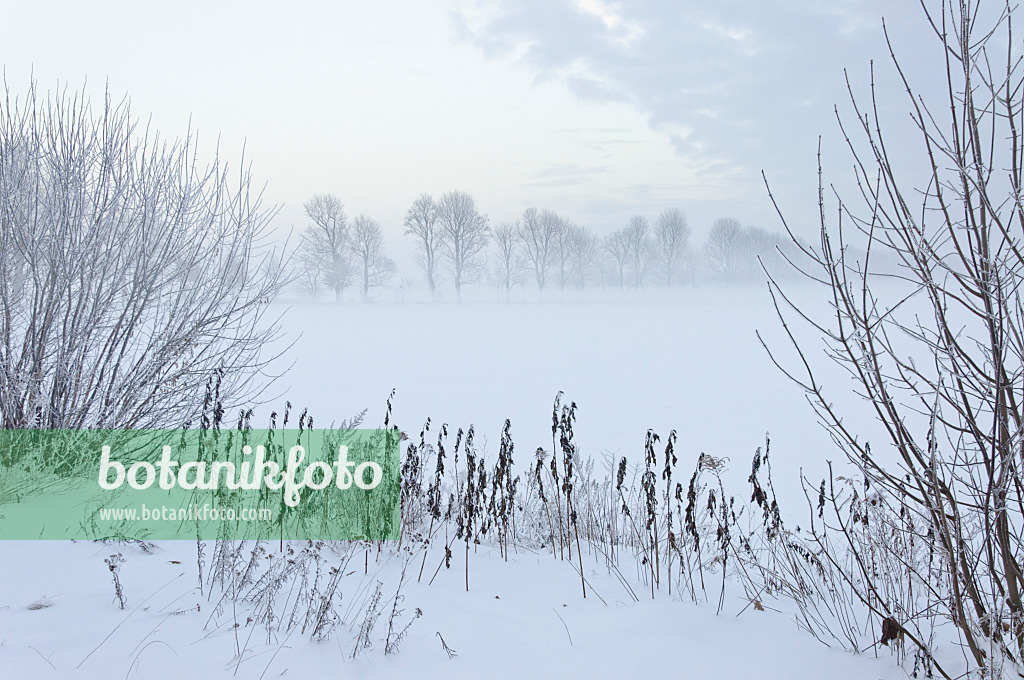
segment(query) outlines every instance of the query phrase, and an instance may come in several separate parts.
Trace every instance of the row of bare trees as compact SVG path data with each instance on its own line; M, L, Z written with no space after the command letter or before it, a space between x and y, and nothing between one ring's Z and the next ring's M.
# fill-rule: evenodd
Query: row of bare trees
M406 213L404 224L405 234L414 237L417 247L417 261L425 275L432 299L436 296L437 287L443 266L448 265L451 270L457 299L461 301L463 285L476 282L485 268L485 252L491 236L488 217L479 211L472 196L465 192L454 190L444 194L437 200L425 193L420 195Z
M702 249L691 246L691 231L685 214L679 209L666 209L653 220L637 214L626 226L603 237L548 208L528 207L517 221L500 223L492 228L470 194L452 190L437 198L425 193L416 198L405 214L404 233L415 242L415 259L433 300L444 280L453 284L457 300L461 300L463 286L486 281L509 297L513 288L530 286L539 292L594 287L640 288L651 285L671 287L699 281L716 282L754 280L762 275L762 262L773 269L787 249L792 249L786 238L757 227L742 227L735 218L717 219ZM317 195L304 206L310 222L297 252L298 276L306 291L314 297L322 289L334 290L336 302L341 300L343 290L354 281L360 282L364 301L372 288L388 283L396 271L393 261L384 254L381 225L361 215L348 224L341 201L334 195Z
M677 209L665 210L652 221L642 215L634 216L627 225L603 237L551 210L531 207L525 210L519 220L500 224L492 232L491 264L486 273L490 285L507 295L517 286L530 286L541 292L547 289L622 288L640 288L651 285L670 287L701 282L753 281L763 275L762 264L778 272L785 255L795 249L784 236L756 227L742 227L737 220L730 218L716 220L703 247L695 248L691 242L691 230L684 213ZM429 259L421 254L420 264Z
M342 201L334 194L318 194L305 203L304 210L310 222L303 234L295 256L297 276L304 289L315 299L321 289L333 290L336 302L341 302L344 289L354 283L359 286L364 301L368 299L371 289L388 283L397 271L394 261L385 254L383 232L380 223L362 214L349 221L345 213Z
M714 282L753 280L763 275L762 264L776 271L785 254L796 249L785 236L756 227L743 227L733 218L717 219L703 247L696 250L691 243L691 231L685 214L679 209L666 209L652 221L637 214L626 226L601 238L587 228L549 209L529 207L516 222L501 223L488 233L491 243L489 267L484 247L488 235L480 234L470 267L464 267L455 287L478 280L484 274L492 286L508 295L517 286L531 286L540 292L554 288L560 290L599 287L640 288L650 284L671 287L699 281ZM432 292L436 292L440 271L451 258L444 245L450 236L431 226L429 207L433 205L431 198L423 194L407 212L406 233L417 237L417 258Z
M691 244L691 231L685 214L679 209L666 209L652 222L642 215L633 216L627 225L601 238L588 229L549 210L528 208L518 222L501 225L494 233L495 250L490 281L495 287L508 292L516 285L533 285L539 290L555 286L559 289L595 287L640 288L651 285L669 287L700 282L713 283L754 280L763 276L762 265L777 273L787 254L797 250L785 237L757 227L742 227L736 219L717 219L701 249Z

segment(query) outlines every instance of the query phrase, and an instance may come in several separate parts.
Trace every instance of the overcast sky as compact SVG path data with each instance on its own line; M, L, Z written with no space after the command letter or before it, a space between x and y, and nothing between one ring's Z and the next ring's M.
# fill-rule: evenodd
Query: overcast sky
M882 16L906 60L926 64L924 23L916 0L721 0L713 3L658 0L393 0L284 3L258 2L93 3L34 1L5 6L0 23L0 48L10 91L24 93L31 71L45 90L62 80L77 88L88 78L89 89L130 95L134 111L166 134L182 135L190 118L207 150L215 144L236 159L244 142L256 178L267 183L266 200L283 205L278 225L303 227L302 202L316 191L340 194L350 215L366 213L381 221L393 245L401 240L401 218L419 192L469 191L494 223L515 220L527 206L551 207L602 234L625 224L632 214L654 214L669 206L683 209L699 238L716 217L734 216L746 224L780 228L759 175L763 168L795 224L809 224L815 215L817 135L825 135L826 162L845 169L832 106L845 105L844 66L860 89L867 84L870 58L883 65Z

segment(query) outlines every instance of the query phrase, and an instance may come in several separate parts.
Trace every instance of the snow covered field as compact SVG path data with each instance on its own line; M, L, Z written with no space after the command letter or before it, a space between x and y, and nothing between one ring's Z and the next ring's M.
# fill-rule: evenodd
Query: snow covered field
M283 392L297 409L309 406L320 427L368 408L367 426L382 423L388 394L393 387L395 421L412 436L428 417L456 428L476 425L477 435L496 445L504 419L509 418L520 455L551 444L551 406L558 390L579 406L576 435L584 454L600 459L607 453L639 460L648 428L664 436L677 429L681 458L695 460L701 452L732 459L737 482L745 483L751 455L770 433L781 485L796 479L799 468L821 465L839 455L797 387L780 374L757 339L758 331L783 360L793 360L766 286L686 290L604 302L598 296L573 304L438 304L372 305L294 304L281 308L286 338L302 334L279 366L294 365L271 393ZM881 437L868 407L851 392L849 377L819 354L812 356L838 403L860 419L857 428L869 439ZM827 315L828 308L819 291L792 286L804 310ZM284 398L271 401L279 408Z
M413 583L403 590L406 613L419 606L423 612L397 654L385 656L377 639L374 648L351 659L353 634L344 629L329 642L316 643L299 634L270 641L263 630L245 625L236 630L230 612L205 628L213 605L194 590L195 546L186 542L164 543L154 555L128 550L122 574L130 605L126 613L116 608L104 560L111 546L77 543L8 544L2 593L0 665L5 678L259 678L330 677L383 678L736 678L905 678L884 648L877 658L828 649L797 629L784 613L748 611L736 618L744 602L731 599L726 612L716 617L713 607L663 599L632 604L616 581L595 564L588 568L597 592L608 602L580 598L577 576L565 562L524 551L507 564L494 554L474 555L474 587L465 593L459 567L438 576L433 586ZM361 568L345 580L346 597L362 598L378 577L395 583L394 563L381 575L371 557L369 576ZM438 631L457 656L447 658ZM36 602L53 606L29 610ZM234 650L247 649L241 661Z
M590 554L583 565L593 593L583 600L574 568L543 550L519 547L505 563L496 550L482 544L471 558L471 591L465 592L462 552L427 585L444 556L440 543L412 556L399 605L403 625L421 608L397 654L384 655L384 639L403 560L352 549L340 586L343 621L329 640L315 643L308 634L276 634L246 622L251 612L222 607L197 589L195 543L167 541L148 553L137 546L54 542L5 542L0 583L0 678L350 677L499 678L543 677L904 678L888 649L858 656L827 648L797 628L785 607L765 601L766 611L754 611L737 587L728 591L723 612L659 591L657 600L629 598L627 587ZM298 410L308 405L319 428L368 408L366 425L382 423L387 396L394 387L394 422L415 437L427 416L456 428L475 424L483 454L493 463L503 419L511 420L518 462L529 462L536 447L551 447L551 402L559 389L579 406L576 437L585 457L642 459L645 430L678 431L680 467L690 470L701 452L729 459L726 482L742 497L753 451L771 434L775 483L784 506L805 513L797 473L820 477L827 459L839 458L798 389L778 373L759 344L755 329L782 349L782 337L765 289L693 290L631 302L514 304L294 305L280 308L286 333L297 340L284 359L295 364L274 389L284 394L257 412L257 422L288 399ZM372 647L352 656L362 609L379 579L387 610L371 636ZM869 439L876 427L834 367L823 372ZM129 607L119 610L105 558L118 551L126 560L119 572ZM622 569L635 591L642 580L636 570ZM805 304L825 310L823 303L806 295ZM416 582L421 563L427 566L421 583ZM446 655L440 638L458 655Z

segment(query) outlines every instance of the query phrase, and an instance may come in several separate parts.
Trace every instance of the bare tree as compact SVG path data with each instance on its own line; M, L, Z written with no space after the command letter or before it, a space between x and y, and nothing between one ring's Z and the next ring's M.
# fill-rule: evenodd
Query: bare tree
M549 210L540 210L532 207L525 210L520 223L519 231L525 257L533 269L535 281L540 291L544 291L547 281L547 272L552 263L557 231L560 223L557 215Z
M728 280L736 278L741 269L744 249L743 231L739 222L733 218L722 218L715 221L710 231L704 247L704 255L709 272L716 278Z
M634 275L634 284L637 288L642 287L644 279L648 269L650 258L650 242L649 233L650 229L648 220L641 216L634 216L626 228L626 233L629 255Z
M493 274L493 279L496 286L504 291L506 302L510 298L511 290L515 285L521 283L523 263L520 251L520 225L513 223L502 223L493 230L493 241L496 248L495 264Z
M943 49L932 80L947 89L936 101L928 100L905 74L895 48L886 36L896 75L916 129L917 157L927 159L928 175L911 184L894 150L872 75L871 99L866 102L851 94L854 129L842 128L858 183L853 201L839 196L833 213L819 181L820 241L808 247L789 234L806 259L797 263L811 280L825 285L832 308L815 318L771 281L779 315L808 320L823 337L828 355L847 369L884 428L885 440L871 447L857 435L856 423L844 418L821 381L817 347L790 325L784 327L797 355L787 374L805 388L818 415L858 473L855 491L870 495L871 506L857 504L861 495L837 492L831 478L821 484L818 507L830 514L813 531L822 552L866 609L896 624L926 659L933 660L931 630L946 624L958 633L969 673L935 667L945 677L1008 677L1024 661L1024 548L1021 537L1024 527L1024 271L1022 187L1024 183L1024 144L1020 123L1024 109L1020 51L1009 21L1017 6L958 0L922 5L928 23ZM882 539L867 544L857 539L868 515L857 514L863 506L888 523ZM896 257L901 264L897 277L875 274L873 259L881 253ZM828 538L831 532L847 548L848 560ZM862 244L862 258L851 257L850 242ZM887 562L898 567L892 571L879 571Z
M325 263L323 256L309 239L301 238L292 260L296 280L303 291L307 293L313 301L317 299L321 286L324 282L326 274Z
M439 230L443 252L451 263L457 300L461 302L463 284L475 282L484 264L483 256L490 234L487 217L479 213L474 200L467 192L451 191L442 196L437 204L437 210Z
M404 222L405 234L415 236L417 243L417 261L424 272L432 300L436 298L436 289L441 241L437 223L437 206L429 194L423 193L416 199L406 213Z
M745 260L742 265L743 277L750 279L758 277L766 270L776 276L784 276L789 273L788 268L783 268L784 258L793 252L785 236L760 227L750 226L743 230L743 241Z
M350 238L350 246L361 279L362 289L362 298L365 303L368 299L370 289L388 283L397 270L395 264L384 252L383 232L380 223L364 215L360 215L353 220Z
M304 204L304 210L311 223L306 229L302 237L305 242L303 248L308 252L317 254L320 258L325 284L335 292L335 302L340 302L344 288L351 282L352 272L352 265L348 256L349 238L349 231L343 204L335 194L317 194Z
M572 243L571 227L575 226L567 219L556 215L554 230L553 257L553 264L557 278L559 290L564 290L569 277L571 267L570 258Z
M690 229L685 216L681 210L675 209L667 209L659 215L655 229L655 252L659 273L664 284L669 287L678 282L683 269L687 265L690 258Z
M277 336L276 327L263 318L267 304L284 283L281 257L261 244L274 211L262 208L247 171L229 176L220 158L200 166L194 138L168 143L147 132L138 132L127 99L115 105L108 94L98 110L92 110L85 93L58 92L41 99L33 82L22 100L6 87L0 117L0 424L4 428L122 428L177 427L197 417L203 407L205 384L215 377L219 400L235 405L259 392L258 373L266 366L265 347Z
M608 235L604 241L604 249L611 259L614 269L617 274L618 284L621 289L625 286L625 272L630 260L631 251L630 246L630 237L626 227L615 231Z
M595 268L599 263L600 257L599 241L588 227L573 224L569 226L568 258L569 276L577 288L584 289L593 276Z

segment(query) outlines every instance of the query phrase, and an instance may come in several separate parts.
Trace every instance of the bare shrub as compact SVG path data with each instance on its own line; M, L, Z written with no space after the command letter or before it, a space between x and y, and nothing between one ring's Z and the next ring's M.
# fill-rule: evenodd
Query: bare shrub
M97 108L83 94L60 89L43 98L33 82L20 100L6 84L0 112L0 358L0 425L4 428L141 428L179 425L198 415L203 383L215 372L220 378L221 397L232 403L256 396L262 387L256 378L267 363L265 348L278 332L264 317L266 306L284 283L281 256L263 243L273 211L263 208L246 169L232 173L219 157L204 167L199 161L195 137L167 143L147 129L140 129L126 100L116 104L109 92Z

